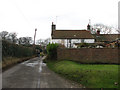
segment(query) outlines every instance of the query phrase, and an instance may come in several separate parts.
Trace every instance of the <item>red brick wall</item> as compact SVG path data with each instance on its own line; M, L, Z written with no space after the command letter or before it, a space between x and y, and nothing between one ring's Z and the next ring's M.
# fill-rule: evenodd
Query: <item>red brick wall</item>
M73 48L75 49L71 48L72 49L64 48L58 48L57 51L57 59L60 60L71 60L78 61L82 63L118 63L118 62L120 58L120 49L114 48L85 48L77 49Z

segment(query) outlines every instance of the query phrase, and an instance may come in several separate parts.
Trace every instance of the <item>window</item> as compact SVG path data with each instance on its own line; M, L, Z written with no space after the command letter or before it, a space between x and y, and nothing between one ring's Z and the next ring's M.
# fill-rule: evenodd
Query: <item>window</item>
M81 39L81 43L84 43L84 39Z

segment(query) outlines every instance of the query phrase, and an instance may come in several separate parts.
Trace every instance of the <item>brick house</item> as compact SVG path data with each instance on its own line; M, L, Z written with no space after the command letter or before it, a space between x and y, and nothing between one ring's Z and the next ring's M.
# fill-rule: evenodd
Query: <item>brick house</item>
M52 23L52 27L51 28L52 30L51 35L53 44L54 43L58 43L64 45L65 47L72 48L77 48L76 43L95 43L95 40L93 36L90 31L90 26L88 23L87 30L56 30L56 25Z

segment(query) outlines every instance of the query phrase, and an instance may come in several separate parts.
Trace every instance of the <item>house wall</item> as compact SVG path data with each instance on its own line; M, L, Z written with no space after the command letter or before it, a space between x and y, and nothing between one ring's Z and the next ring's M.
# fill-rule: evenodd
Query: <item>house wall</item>
M120 60L120 49L114 48L83 48L79 49L73 48L58 48L57 51L57 59L60 60L69 60L78 61L82 63L118 63L118 60Z
M94 43L95 41L95 39L85 39L84 42L87 43Z
M73 48L77 48L76 47L74 43L82 43L83 40L85 43L94 43L96 41L93 39L71 39L71 45ZM52 39L52 42L55 43L59 43L65 45L67 48L67 46L70 47L69 38L67 42L67 39ZM68 41L68 45L67 43Z
M61 39L52 39L52 43L61 43Z
M52 43L56 43L64 45L67 47L67 39L52 39Z

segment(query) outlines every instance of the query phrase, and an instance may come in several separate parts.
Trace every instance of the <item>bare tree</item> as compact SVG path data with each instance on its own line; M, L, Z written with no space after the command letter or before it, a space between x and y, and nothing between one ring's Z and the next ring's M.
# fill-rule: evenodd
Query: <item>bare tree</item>
M47 46L51 41L51 39L50 38L46 38L48 39L44 39L46 40L44 41Z
M32 37L21 37L18 39L18 43L24 45L30 45L32 42Z
M113 27L112 26L108 26L103 24L95 24L94 23L93 28L96 32L98 28L99 30L100 28L100 32L104 34L111 34L112 32Z
M116 28L118 27L115 28L118 34L120 34L120 27Z
M8 32L6 31L2 31L1 33L0 31L0 36L1 36L3 40L5 40L7 35L8 35Z
M11 32L13 33L9 33L9 34L6 38L7 40L13 43L16 43L17 41L17 33L15 32Z
M44 44L45 44L43 39L39 39L38 41L37 39L37 44L44 46Z
M38 44L42 46L44 46L48 45L51 41L51 39L49 38L45 39L41 39L37 40L37 44Z
M38 39L40 40L37 40L36 44L37 43L38 44L42 44L40 43L44 41L42 39Z

